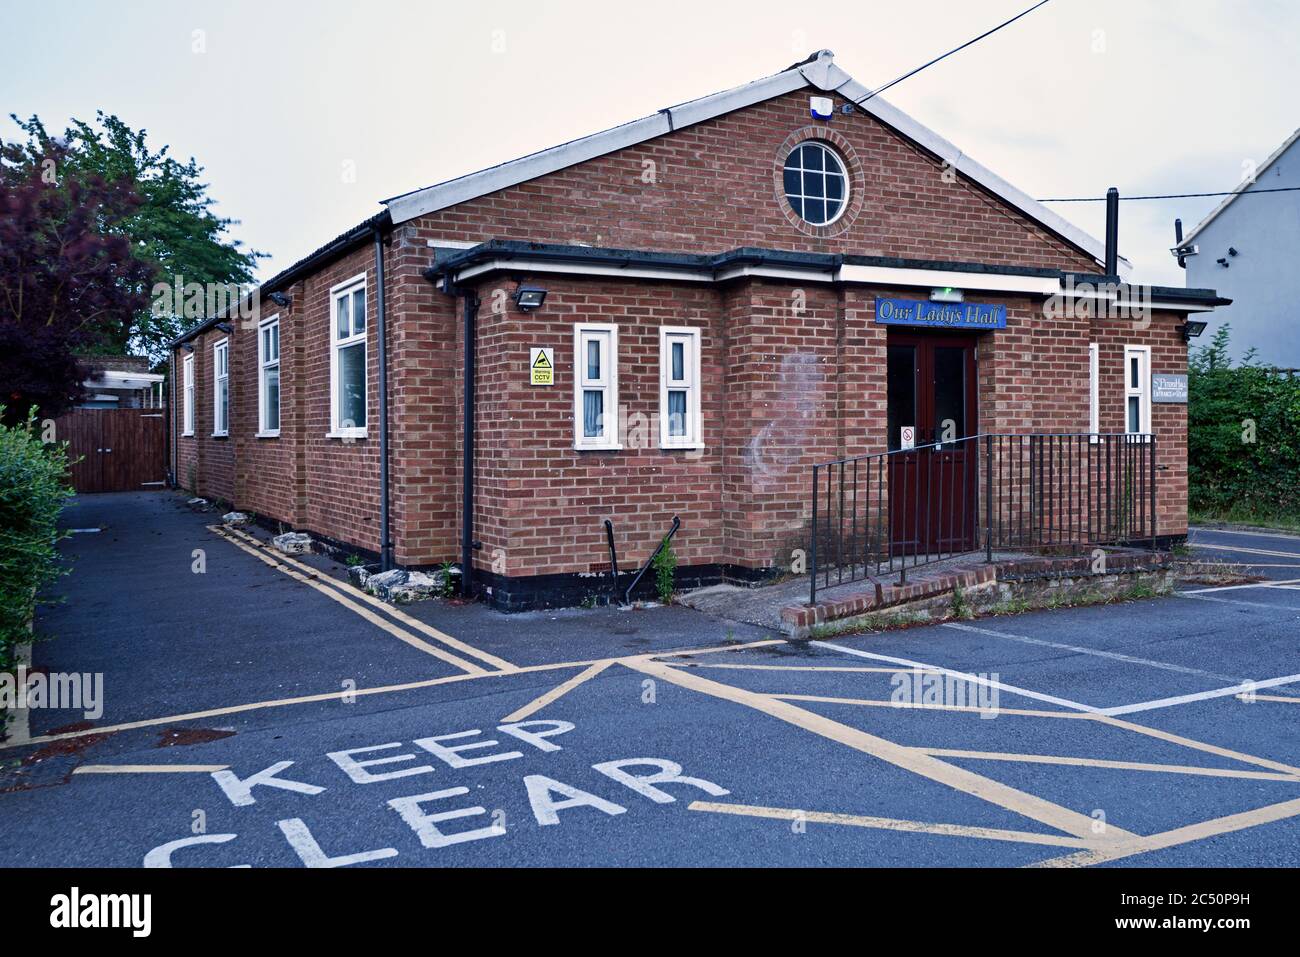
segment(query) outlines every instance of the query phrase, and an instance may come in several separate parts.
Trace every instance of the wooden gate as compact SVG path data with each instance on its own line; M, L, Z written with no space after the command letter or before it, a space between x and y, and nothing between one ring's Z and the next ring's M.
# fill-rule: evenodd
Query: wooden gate
M161 408L123 409L97 409L77 408L55 420L56 441L68 441L72 483L77 493L154 490L164 488L166 463L165 442L166 410Z

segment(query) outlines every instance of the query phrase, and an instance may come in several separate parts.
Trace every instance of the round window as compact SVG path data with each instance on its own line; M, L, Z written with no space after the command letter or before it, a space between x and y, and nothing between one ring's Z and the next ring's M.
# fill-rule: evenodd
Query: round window
M787 157L784 168L784 187L787 198L796 214L811 225L824 226L833 222L846 210L848 194L848 178L844 162L831 148L819 141L812 140L799 144Z

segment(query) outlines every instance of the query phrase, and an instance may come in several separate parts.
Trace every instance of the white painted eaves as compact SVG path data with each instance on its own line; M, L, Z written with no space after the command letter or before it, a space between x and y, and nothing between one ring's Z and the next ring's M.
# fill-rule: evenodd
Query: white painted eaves
M858 107L914 142L996 196L1096 259L1104 263L1104 244L961 152L956 146L879 97L866 98L871 91L834 64L832 52L823 50L808 62L751 83L659 111L653 115L461 177L384 200L394 223L400 223L527 181L805 87L838 94L855 102L865 100ZM1129 261L1121 259L1121 274L1130 272Z
M1243 193L1249 192L1251 186L1255 185L1262 176L1300 137L1300 129L1297 129L1285 142L1268 157L1262 165L1256 169L1252 177L1246 178L1185 236L1181 244L1173 249L1176 255L1178 249L1187 249L1196 237L1234 201Z

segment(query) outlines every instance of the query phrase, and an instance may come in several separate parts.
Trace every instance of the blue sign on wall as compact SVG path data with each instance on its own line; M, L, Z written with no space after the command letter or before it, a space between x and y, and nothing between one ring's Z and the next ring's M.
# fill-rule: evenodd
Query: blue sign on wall
M1006 305L971 303L953 303L885 298L876 298L875 303L875 319L876 323L937 328L968 329L1001 329L1006 327Z

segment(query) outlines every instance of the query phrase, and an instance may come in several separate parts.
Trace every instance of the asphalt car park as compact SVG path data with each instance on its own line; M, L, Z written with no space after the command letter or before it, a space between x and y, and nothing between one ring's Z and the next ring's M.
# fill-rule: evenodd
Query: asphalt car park
M103 674L103 713L91 721L70 710L31 710L25 726L0 746L0 863L15 865L206 866L875 865L879 866L1296 865L1300 850L1300 539L1268 533L1194 529L1192 548L1213 560L1248 561L1266 581L1233 586L1187 585L1169 597L800 642L679 607L499 615L481 607L424 603L392 609L367 600L325 559L276 556L251 533L209 528L215 516L190 514L168 495L81 499L70 522L102 530L72 537L65 601L41 613L55 639L34 646L38 668Z

